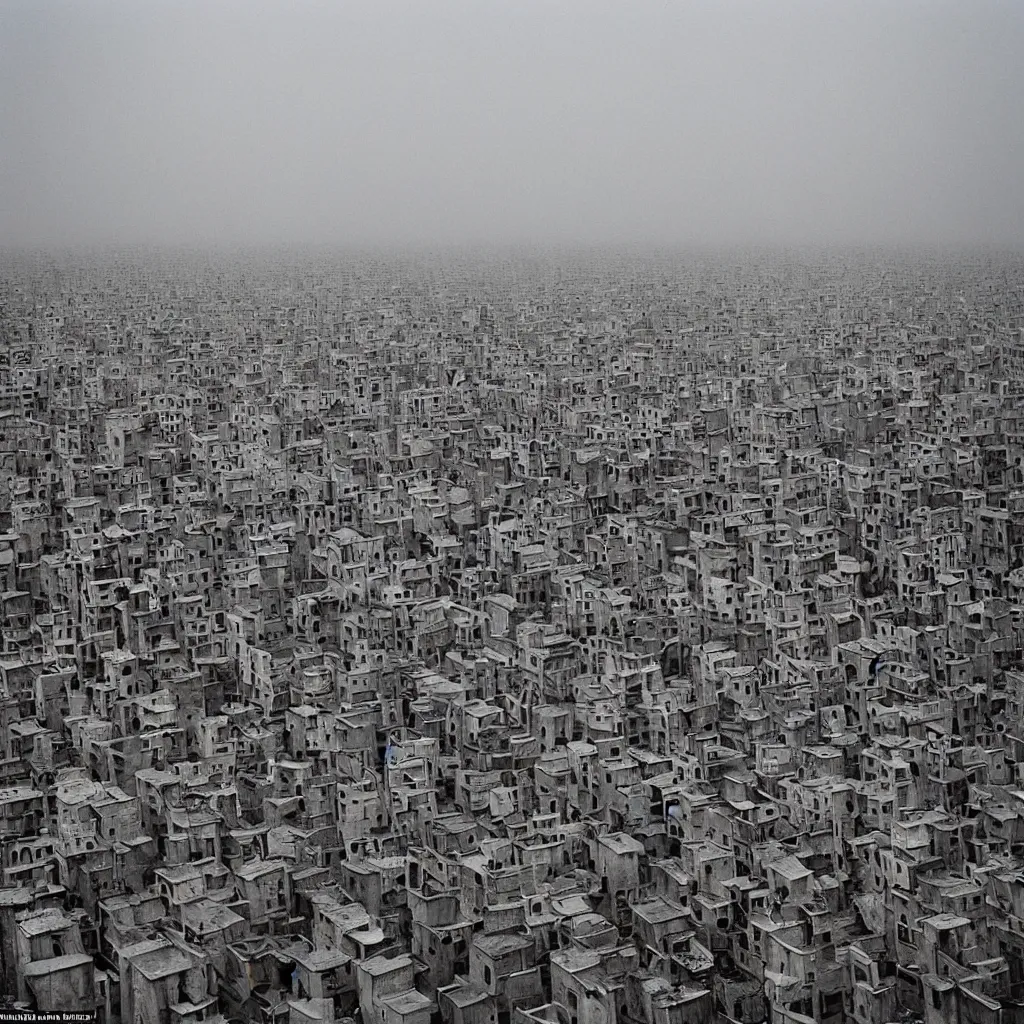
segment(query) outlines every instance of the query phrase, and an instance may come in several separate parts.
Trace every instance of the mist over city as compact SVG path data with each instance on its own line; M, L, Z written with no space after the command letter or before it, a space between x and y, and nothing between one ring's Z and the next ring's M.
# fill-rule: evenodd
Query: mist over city
M5 245L124 244L536 245L913 244L1019 245L1024 231L1024 120L1019 115L1024 10L1018 3L610 3L603 0L397 3L141 2L41 3L13 0L0 11L0 196L0 235Z

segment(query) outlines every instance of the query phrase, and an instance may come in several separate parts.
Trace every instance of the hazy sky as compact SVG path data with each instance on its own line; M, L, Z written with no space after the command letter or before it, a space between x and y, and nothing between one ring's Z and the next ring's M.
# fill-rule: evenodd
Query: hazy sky
M1024 1L744 1L446 0L335 2L61 2L0 0L0 245L71 243L266 243L652 242L660 244L766 242L1024 244Z

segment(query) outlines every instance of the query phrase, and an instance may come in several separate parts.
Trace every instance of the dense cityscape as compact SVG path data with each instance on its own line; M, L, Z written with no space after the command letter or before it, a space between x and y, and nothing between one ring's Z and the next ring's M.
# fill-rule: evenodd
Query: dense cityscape
M9 1010L82 1012L105 1024L439 1024L1024 1022L1024 256L990 253L832 251L646 253L453 251L414 255L253 251L246 256L141 251L5 257L0 273L0 983Z

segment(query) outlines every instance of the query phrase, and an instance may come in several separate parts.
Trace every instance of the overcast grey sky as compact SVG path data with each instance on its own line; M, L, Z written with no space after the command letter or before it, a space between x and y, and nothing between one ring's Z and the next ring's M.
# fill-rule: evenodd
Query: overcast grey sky
M1024 2L739 1L449 0L337 2L52 2L0 2L0 243L266 243L653 242L658 244L795 242L1024 244Z

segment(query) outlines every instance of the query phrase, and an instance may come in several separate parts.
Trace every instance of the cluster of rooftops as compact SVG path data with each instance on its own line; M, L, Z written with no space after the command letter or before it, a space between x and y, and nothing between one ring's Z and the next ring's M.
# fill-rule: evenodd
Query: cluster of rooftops
M884 258L874 254L530 259L481 253L424 260L284 256L275 261L153 257L40 258L5 264L0 287L0 984L11 1008L92 1013L105 1023L514 1024L1015 1021L1024 1015L1024 268L1016 257Z

